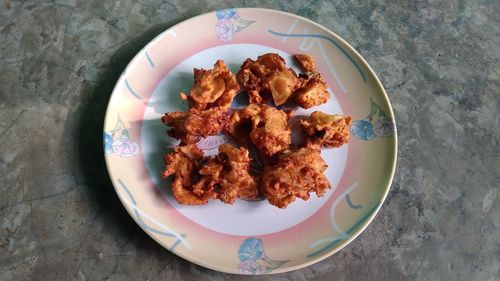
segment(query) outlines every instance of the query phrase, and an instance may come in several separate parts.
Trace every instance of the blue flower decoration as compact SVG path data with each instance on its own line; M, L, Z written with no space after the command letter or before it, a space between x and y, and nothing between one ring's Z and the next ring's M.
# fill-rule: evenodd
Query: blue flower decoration
M113 138L108 133L104 132L103 138L104 146L104 150L106 154L113 153L113 146L112 148Z
M263 249L263 245L261 240L256 238L248 238L241 244L238 253L239 260L242 262L249 260L255 261L260 258L261 258L264 252Z
M375 137L375 133L373 131L373 125L366 119L362 120L360 120L353 122L351 129L352 134L356 137L362 140L370 140L374 138Z
M222 19L230 19L236 16L237 14L236 9L234 8L232 8L230 9L217 10L216 12L216 15L219 20Z

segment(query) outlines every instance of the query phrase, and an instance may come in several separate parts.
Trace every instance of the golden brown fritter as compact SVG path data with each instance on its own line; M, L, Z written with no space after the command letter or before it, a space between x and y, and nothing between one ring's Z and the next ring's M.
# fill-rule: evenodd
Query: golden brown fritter
M237 140L244 144L253 143L262 154L269 157L288 148L291 143L291 129L288 123L288 114L283 111L264 104L259 105L255 104L250 104L247 108L234 112L229 120L227 132Z
M299 65L301 67L302 71L309 72L317 72L316 64L313 58L310 56L306 54L297 54L293 55L294 58Z
M329 98L329 94L327 90L328 86L321 75L317 70L316 64L313 58L306 54L297 54L293 56L304 72L299 75L300 85L295 91L293 101L299 106L306 109L326 103Z
M239 86L233 73L230 71L222 60L218 60L214 65L214 68L210 70L198 69L194 69L194 75L195 83L189 92L188 96L181 92L181 97L185 98L186 96L189 101L191 108L200 109L205 109L214 107L218 107L226 111L230 106L234 97L239 89Z
M164 156L164 160L166 164L165 170L162 175L163 179L173 174L174 178L171 187L172 194L178 203L189 205L199 205L208 203L206 199L196 195L191 189L193 173L200 168L200 162L203 157L203 153L196 145L192 144L191 145L179 146L171 153Z
M273 53L268 53L258 57L255 61L249 58L245 60L236 76L240 83L247 92L249 99L249 103L261 103L265 102L271 97L273 98L276 105L280 105L286 102L295 89L298 82L298 78L295 72L291 68L287 68L285 64L285 60L277 54Z
M307 54L293 55L304 72L299 76L285 64L285 60L277 54L269 53L258 57L255 61L251 59L246 59L236 76L232 74L222 60L218 60L210 70L194 69L195 82L188 95L181 93L181 98L188 100L190 105L189 112L168 112L161 119L170 129L167 134L181 140L181 145L164 157L166 166L162 177L174 176L171 188L173 196L180 204L197 205L206 204L209 199L218 199L231 205L238 198L256 200L262 192L270 203L283 209L297 197L306 200L310 197L310 192L316 192L317 196L322 196L331 187L323 173L327 167L320 155L320 147L338 147L348 141L351 118L346 116L330 115L318 111L300 120L300 125L306 133L308 137L305 147L295 150L289 150L291 143L291 127L287 124L291 113L265 104L272 99L277 106L291 101L304 108L310 108L327 102L329 95L326 82L317 71L314 59ZM220 133L222 131L229 134L240 143L247 146L238 148L229 144L220 145L218 155L204 160L203 153L195 144L203 138ZM238 81L247 92L250 105L229 115L228 111L239 88ZM251 163L248 148L259 157ZM262 183L260 190L257 182ZM253 175L260 175L257 179Z
M200 176L200 178L192 187L195 194L203 198L210 199L216 199L218 194L215 190L219 188L218 184L218 180L223 169L223 165L215 158L209 158L205 164L198 172Z
M171 129L167 130L168 135L176 139L180 139L182 144L192 144L198 142L202 137L196 136L188 135L184 128L184 126L188 113L186 112L167 112L160 120Z
M200 179L193 187L194 193L204 198L217 198L226 203L233 204L236 198L249 199L256 199L259 194L256 181L249 172L250 162L249 152L245 147L237 148L229 144L224 144L219 147L219 154L214 158L209 159L204 167L199 171Z
M330 184L323 173L327 167L318 150L306 148L302 148L296 151L286 152L279 156L278 163L274 165L265 167L261 177L263 193L270 203L280 208L285 208L290 203L294 201L296 197L306 200L310 197L310 192L315 192L319 198L330 188Z
M254 127L253 122L254 110L251 109L259 106L252 104L247 107L243 109L236 111L232 112L229 118L228 123L224 131L225 133L229 135L238 142L242 144L247 145L251 144L250 136L250 132L252 131Z
M329 98L329 94L327 90L327 84L319 73L312 73L307 74L301 74L300 78L301 82L301 85L296 91L293 98L294 103L303 108L307 109L316 106L320 105L327 102Z
M249 173L250 163L250 159L248 150L244 148L237 148L228 144L219 145L219 154L214 158L209 158L206 163L202 166L201 161L203 157L203 153L196 145L192 145L178 146L173 153L164 156L166 167L162 175L165 178L173 174L174 178L171 187L172 193L176 201L181 204L190 205L197 205L206 204L209 199L219 199L223 202L233 204L236 198L249 199L256 199L259 195L257 184L253 176ZM196 172L198 181L193 184Z
M301 118L300 125L304 130L308 136L308 138L306 146L310 148L320 149L322 147L339 147L348 142L349 138L349 125L351 125L351 116L334 115L330 115L319 111L315 111L308 117Z
M228 119L228 115L225 110L218 107L205 110L191 109L186 112L170 112L165 114L162 118L162 122L172 128L167 132L170 136L181 140L181 143L186 144L191 144L196 143L203 138L220 133L227 123Z
M277 106L286 103L296 89L299 84L299 80L296 75L291 68L283 71L275 72L270 73L265 79L266 86L270 91L272 95L274 103Z
M238 193L238 198L247 199L255 199L258 197L259 193L255 179L249 173L251 159L249 155L249 151L243 147L237 148L228 144L219 145L219 154L218 158L225 163L225 169L223 173L221 186L223 190L225 186L229 186L233 185L237 187Z

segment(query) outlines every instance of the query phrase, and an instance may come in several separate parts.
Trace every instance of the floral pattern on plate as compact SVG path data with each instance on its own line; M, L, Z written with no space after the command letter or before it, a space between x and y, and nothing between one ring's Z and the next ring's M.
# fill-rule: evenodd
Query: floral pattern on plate
M106 154L111 154L113 153L121 157L127 158L132 157L138 154L140 150L139 144L135 141L130 139L128 131L120 117L118 117L116 124L113 130L109 131L105 131L103 137L104 146L104 150Z
M239 248L238 255L240 262L238 269L239 273L244 274L251 274L253 275L270 273L275 269L290 261L279 261L271 259L266 255L263 248L263 244L261 239L255 238L248 238L242 242Z
M382 110L380 106L375 103L371 98L370 100L371 108L368 116L363 119L353 122L351 128L351 132L356 138L367 141L373 139L377 137L382 138L386 138L394 135L395 127L393 118L387 117L386 113Z
M216 13L217 20L216 27L216 32L217 38L221 41L225 43L230 42L232 39L234 34L241 31L251 25L254 21L241 19L237 13L236 9L232 8L233 9L229 9L217 10Z

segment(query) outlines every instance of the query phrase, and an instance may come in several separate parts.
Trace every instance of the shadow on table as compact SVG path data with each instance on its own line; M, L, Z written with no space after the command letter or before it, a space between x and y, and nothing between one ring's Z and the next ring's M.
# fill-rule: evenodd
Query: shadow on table
M84 98L84 102L77 113L75 118L79 118L75 136L76 155L75 160L76 169L75 174L79 183L87 187L86 191L92 201L97 203L96 218L104 222L106 229L117 233L111 233L117 242L124 240L123 244L132 243L137 250L147 251L149 255L155 255L161 260L168 260L173 257L179 259L164 249L146 234L142 230L129 215L116 194L108 174L104 158L103 143L103 124L107 105L115 84L123 71L132 58L152 39L167 28L176 22L173 22L155 26L119 48L111 58L111 65L101 74L98 83L89 90L89 96ZM177 262L189 264L186 260L180 259Z

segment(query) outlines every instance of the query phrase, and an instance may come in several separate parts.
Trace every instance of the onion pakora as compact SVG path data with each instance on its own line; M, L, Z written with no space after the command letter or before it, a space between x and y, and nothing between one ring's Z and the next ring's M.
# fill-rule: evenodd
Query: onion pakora
M171 128L168 132L170 136L181 140L181 144L191 144L196 143L203 138L220 133L227 123L228 119L228 115L225 111L218 107L216 108L212 108L205 110L191 109L186 112L170 112L165 114L162 118L161 121Z
M295 60L299 65L303 71L308 72L317 72L316 64L313 58L310 56L306 54L295 54L293 56Z
M311 56L304 54L300 54L294 55L294 58L305 72L298 76L291 68L287 68L284 59L277 54L273 53L268 53L258 57L255 61L251 59L245 60L236 76L238 80L246 91L248 95L250 104L255 103L265 103L271 96L276 106L284 104L290 100L299 106L307 109L327 102L329 96L326 83L320 74L316 71L316 64L314 60Z
M181 146L176 147L173 152L164 156L164 160L166 164L166 167L162 174L163 179L173 175L175 176L171 185L171 189L173 196L178 203L189 205L201 205L207 203L207 199L200 197L193 192L191 188L193 172L199 169L201 161L203 157L203 153L194 143L189 145Z
M339 115L330 115L319 111L315 111L308 117L301 118L300 125L304 130L308 136L308 138L306 146L310 148L320 149L322 147L339 147L348 142L349 138L349 126L352 122L351 117Z
M237 198L248 199L256 199L259 195L259 191L257 187L257 183L253 176L249 173L251 159L250 159L248 150L244 148L237 148L228 144L219 145L219 153L216 157L208 159L204 165L202 163L203 153L196 145L192 144L191 145L179 146L172 153L165 155L164 159L166 164L166 167L162 175L164 179L173 174L174 178L171 186L172 194L178 203L188 205L199 205L206 204L209 199L219 199L226 203L232 204ZM194 184L194 179L198 179L195 183Z
M255 61L249 58L245 60L236 76L238 80L248 94L249 99L249 103L261 103L266 102L269 98L269 94L273 99L275 104L278 105L284 104L294 92L299 84L297 75L292 68L286 68L285 60L277 54L273 53L268 53L258 57Z
M216 62L213 69L194 69L194 84L188 95L180 93L181 98L188 100L190 108L187 112L168 112L160 119L170 128L167 134L182 141L174 151L164 156L166 166L162 174L163 178L173 176L171 187L173 196L178 203L188 205L203 205L213 198L231 204L237 199L255 200L264 196L271 204L283 209L297 198L307 200L314 191L318 197L322 197L331 186L323 173L328 167L320 154L321 147L338 147L348 142L351 120L350 116L330 115L318 111L300 119L300 125L307 135L305 147L290 150L292 139L292 130L288 122L292 112L283 110L278 106L290 102L307 109L327 102L329 96L327 84L317 70L315 61L311 56L303 54L293 55L303 72L298 77L293 69L286 66L284 59L277 54L267 53L254 60L246 59L235 77L221 59ZM236 147L227 143L219 146L219 153L213 157L204 157L204 153L195 145L202 139L221 132L229 134L244 147ZM240 87L238 81L248 94L249 104L246 108L228 113L231 104ZM265 104L272 99L276 107ZM252 161L249 150L256 159Z
M227 132L237 140L245 144L253 143L262 154L269 157L288 148L291 143L291 128L288 124L289 115L283 111L264 104L251 104L246 108L235 112L230 116Z
M329 94L327 90L327 85L321 75L317 70L316 64L313 58L306 54L297 54L293 56L296 61L304 72L299 75L300 85L294 94L294 98L293 99L294 103L301 107L306 109L326 103L329 98Z
M181 92L181 97L189 99L190 106L191 108L200 109L205 109L214 107L218 107L224 110L229 109L233 99L239 90L239 86L235 76L228 68L223 60L219 60L214 64L214 68L210 70L198 69L194 69L194 77L195 83L189 92L188 96Z
M229 144L224 144L219 147L219 154L214 158L209 159L203 168L199 170L200 179L197 183L193 185L193 192L199 196L213 199L217 198L226 203L233 204L236 198L249 199L254 199L258 198L259 194L257 183L254 178L249 172L251 160L247 149L242 147L237 148Z
M301 74L302 83L301 87L297 89L293 98L294 103L303 108L307 109L316 106L320 105L327 102L329 98L329 94L327 90L327 85L326 83L319 73L315 73L311 74Z
M306 148L302 148L296 151L286 152L279 156L277 164L265 167L261 177L263 193L270 203L280 208L286 208L288 204L294 201L296 197L306 200L310 198L310 192L315 192L319 198L331 187L327 179L323 173L328 167L322 158L318 150Z

